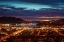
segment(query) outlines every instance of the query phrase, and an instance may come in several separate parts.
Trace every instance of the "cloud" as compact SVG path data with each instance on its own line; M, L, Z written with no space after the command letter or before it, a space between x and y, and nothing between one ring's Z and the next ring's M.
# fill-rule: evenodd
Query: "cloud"
M64 10L63 9L64 9L64 3L63 3L64 1L61 0L44 0L44 1L43 0L13 0L13 1L12 0L10 0L9 3L8 0L5 0L5 1L7 1L7 2L4 2L4 0L2 0L3 2L0 3L0 16L13 16L13 17L19 17L26 20L42 20L42 19L52 19L53 18L53 19L58 19L58 17L55 16L59 16L59 18L64 18ZM33 10L33 9L41 9L41 10ZM20 1L20 3L19 2L13 2L13 1ZM1 3L4 3L1 5ZM43 10L45 8L46 10ZM60 8L62 8L61 10ZM26 8L27 10L25 10ZM24 2L26 2L24 3ZM1 1L1 0L0 0ZM12 2L11 1L12 1ZM23 2L23 3L22 3ZM7 4L7 5L6 5ZM18 7L17 6L18 6ZM20 7L19 7L20 6ZM43 7L43 8L42 7ZM46 8L45 7L46 7Z
M43 4L51 4L49 5L53 4L52 5L56 3L64 3L64 0L17 0L20 1L32 3L36 3Z
M8 8L13 8L13 9L38 10L42 8L47 8L48 9L48 8L54 8L54 9L64 9L64 3L63 3L64 1L61 0L63 2L53 1L53 0L48 0L46 1L44 0L44 1L41 0L40 2L39 0L36 1L34 1L35 0L31 1L31 0L27 0L28 1L24 0L24 3L23 0L15 0L15 1L2 1L2 2L0 2L0 4L2 6L4 5L4 7L7 6ZM59 0L60 1L60 0ZM33 1L34 1L34 2ZM32 2L32 3L31 2ZM35 3L34 3L35 2Z
M17 8L13 6L9 5L0 5L0 9L3 9L1 10L6 9L10 9L19 10L23 10L27 8L24 8L20 7L22 8Z
M27 16L25 17L30 16L34 16L32 17L39 16L64 16L64 11L62 10L25 10L21 9L17 10L15 7L15 9L11 8L13 10L7 9L0 9L0 16L4 16L2 15L7 16Z
M23 19L29 20L33 20L38 19L36 20L47 19L56 19L54 18L58 19L58 17L55 16L59 16L59 18L63 18L64 18L64 10L53 9L41 10L23 10L27 8L17 8L13 6L9 5L0 5L0 16L8 16L19 17Z
M12 1L23 2L31 3L42 4L51 5L55 5L57 3L64 3L64 0L0 0L1 1L8 1L8 2Z
M25 20L36 20L49 19L57 19L64 18L64 14L63 10L58 10L60 11L56 10L20 10L12 9L14 10L5 9L1 9L0 12L0 16L9 16L21 18ZM59 16L59 18L57 17L55 16Z

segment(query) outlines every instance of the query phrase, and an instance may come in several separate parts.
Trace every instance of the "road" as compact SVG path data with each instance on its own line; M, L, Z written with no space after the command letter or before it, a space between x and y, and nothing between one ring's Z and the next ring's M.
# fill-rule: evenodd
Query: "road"
M12 33L5 36L6 37L2 37L1 36L0 41L1 42L6 39L12 37L10 36L15 36L16 35L24 32L25 31L29 31L24 33L25 34L30 35L26 33L30 32L31 36L33 34L37 34L34 36L47 36L47 34L51 31L53 31L57 33L62 36L64 36L64 34L62 34L59 30L61 29L57 28L26 28L26 27L22 29L19 29L16 31ZM63 30L64 30L64 28L60 28ZM42 35L39 34L42 32Z

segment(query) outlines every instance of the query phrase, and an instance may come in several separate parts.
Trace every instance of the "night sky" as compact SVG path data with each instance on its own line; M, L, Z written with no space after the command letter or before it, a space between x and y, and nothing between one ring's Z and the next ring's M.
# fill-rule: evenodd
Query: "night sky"
M0 0L0 16L8 16L20 18L28 21L33 21L46 20L50 20L63 19L64 17L64 0Z

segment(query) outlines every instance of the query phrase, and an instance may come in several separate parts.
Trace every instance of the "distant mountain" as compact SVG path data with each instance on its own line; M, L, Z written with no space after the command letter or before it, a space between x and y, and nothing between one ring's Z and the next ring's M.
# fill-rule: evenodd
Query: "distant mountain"
M0 17L0 23L19 23L24 22L24 20L19 18L11 17Z

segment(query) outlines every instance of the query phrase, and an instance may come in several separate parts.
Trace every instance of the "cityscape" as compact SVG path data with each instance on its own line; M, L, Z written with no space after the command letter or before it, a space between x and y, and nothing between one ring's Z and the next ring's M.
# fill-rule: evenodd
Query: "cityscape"
M64 42L64 0L0 0L0 42Z
M0 17L1 21L0 21L0 42L64 42L64 19L59 19L59 20L51 20L50 22L49 20L43 20L43 21L26 21L19 18L15 18L15 17ZM5 22L2 21L4 20ZM14 20L12 21L12 20ZM5 20L4 19L5 19ZM11 19L12 19L12 20ZM17 21L16 20L17 20Z

